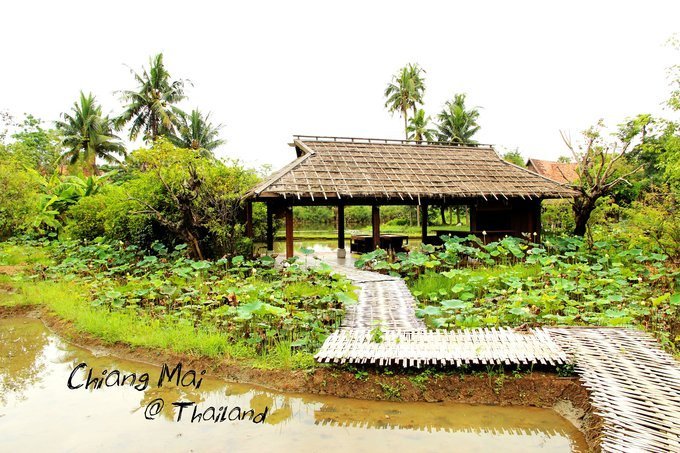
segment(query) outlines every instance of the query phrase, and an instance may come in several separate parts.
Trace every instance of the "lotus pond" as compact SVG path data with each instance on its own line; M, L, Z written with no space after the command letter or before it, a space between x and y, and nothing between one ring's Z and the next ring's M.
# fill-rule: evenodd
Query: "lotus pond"
M680 273L663 253L632 248L614 240L591 243L581 238L557 238L540 245L509 237L497 242L485 244L472 235L467 238L446 238L442 248L424 244L412 251L391 256L381 249L364 255L355 262L356 266L403 277L420 303L417 313L432 328L478 327L485 326L594 325L608 326L639 325L653 332L667 348L676 351L680 340Z

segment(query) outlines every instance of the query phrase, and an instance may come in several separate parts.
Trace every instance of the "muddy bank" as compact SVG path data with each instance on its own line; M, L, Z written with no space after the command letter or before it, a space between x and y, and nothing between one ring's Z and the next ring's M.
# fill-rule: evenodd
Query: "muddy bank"
M508 406L531 406L554 409L583 432L591 448L596 451L602 422L593 412L589 402L587 390L581 386L577 378L564 378L548 371L536 371L529 373L496 373L479 370L462 373L454 369L436 370L420 373L393 368L320 366L312 370L270 370L253 368L233 361L212 359L146 348L136 348L121 343L107 344L92 336L78 332L71 323L49 313L46 309L36 306L20 306L16 307L0 307L0 318L26 316L40 319L50 328L66 339L77 345L93 351L98 355L105 354L157 365L170 364L181 362L189 368L207 370L209 374L217 378L235 382L252 384L287 393L302 393L370 400L388 400L410 402L448 402Z

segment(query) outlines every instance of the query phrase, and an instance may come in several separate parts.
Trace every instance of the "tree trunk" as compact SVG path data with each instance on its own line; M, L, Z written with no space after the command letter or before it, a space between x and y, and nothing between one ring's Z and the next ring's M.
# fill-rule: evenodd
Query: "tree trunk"
M195 235L192 232L188 231L186 235L186 241L190 243L192 251L192 255L199 260L204 260L204 256L200 247L199 242Z
M575 199L572 208L575 219L574 235L583 236L586 234L587 226L588 221L592 212L595 208L595 202L597 198L581 196Z
M91 172L91 176L97 176L98 174L98 170L96 162L96 154L92 152L92 156L88 156L88 164L87 164L89 167Z
M440 206L440 211L442 222L443 225L447 225L446 217L445 212L446 214L446 207L443 205Z
M404 119L404 123L405 139L408 140L408 126L407 115L407 111L404 109L402 112Z

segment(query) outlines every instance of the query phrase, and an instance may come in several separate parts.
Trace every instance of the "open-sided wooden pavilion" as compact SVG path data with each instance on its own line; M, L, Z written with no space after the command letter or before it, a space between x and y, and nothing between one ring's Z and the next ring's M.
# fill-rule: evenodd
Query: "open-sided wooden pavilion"
M338 229L338 256L345 256L344 207L350 205L367 205L372 207L372 244L374 249L380 243L380 205L419 205L421 210L423 242L427 242L427 208L431 205L467 205L470 213L470 233L477 234L485 233L485 238L491 240L508 235L514 236L531 235L536 241L540 240L540 213L542 199L573 197L576 193L564 185L502 160L490 145L463 146L441 143L380 139L369 139L311 136L294 136L293 144L298 158L277 172L246 195L247 232L252 236L252 202L264 202L267 206L267 250L273 250L273 216L283 216L285 220L287 258L294 254L293 239L293 205L324 205L337 207Z

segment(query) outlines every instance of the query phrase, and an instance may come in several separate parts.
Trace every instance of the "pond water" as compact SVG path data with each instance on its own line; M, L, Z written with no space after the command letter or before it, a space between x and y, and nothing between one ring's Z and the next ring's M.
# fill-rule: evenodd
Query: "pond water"
M137 362L128 361L73 346L47 330L40 321L26 318L0 320L0 451L136 451L141 450L170 452L179 451L406 451L586 451L585 439L573 426L554 412L548 409L495 407L437 403L374 402L309 395L283 394L252 386L235 384L203 377L197 369L196 385L202 377L198 390L189 382L191 373L183 380L186 385L157 385L162 372L161 368ZM93 378L110 375L99 389L95 384L85 389L87 374L91 369ZM127 384L119 386L114 384L134 372L138 389ZM148 420L159 406L152 406L161 397L166 404L154 419ZM206 419L191 421L194 407ZM195 402L194 406L176 407L171 402ZM146 389L142 384L144 372L151 378ZM82 363L88 364L73 374L73 369Z

